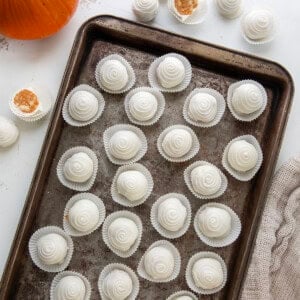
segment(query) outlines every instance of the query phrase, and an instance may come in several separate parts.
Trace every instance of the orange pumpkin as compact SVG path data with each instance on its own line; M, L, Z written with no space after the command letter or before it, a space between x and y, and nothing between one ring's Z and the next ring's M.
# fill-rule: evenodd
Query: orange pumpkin
M0 0L0 33L6 36L17 39L37 39L49 36L57 32L70 20L76 9L78 4L78 0Z

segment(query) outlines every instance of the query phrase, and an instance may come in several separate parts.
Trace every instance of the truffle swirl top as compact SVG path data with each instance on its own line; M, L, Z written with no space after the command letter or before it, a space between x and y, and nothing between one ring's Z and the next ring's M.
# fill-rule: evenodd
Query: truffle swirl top
M8 147L14 143L17 139L19 135L19 131L18 129L13 122L8 119L4 117L0 116L0 147Z
M39 258L44 264L48 265L61 264L64 260L67 254L68 247L67 245L67 241L60 235L55 233L51 233L43 236L37 241L37 253Z
M241 12L242 0L216 0L216 2L219 12L224 16L230 18L234 18L238 16Z
M87 121L91 119L97 114L99 106L97 98L91 93L87 91L77 91L70 97L69 104L69 112L72 118L78 121Z
M156 13L156 12L158 8L159 4L158 0L134 0L133 3L133 10L138 13L142 13L151 14Z
M127 299L127 298L131 293L133 289L133 283L131 278L129 274L125 271L117 269L111 271L104 279L102 284L102 288L104 293L109 299L116 300L122 300Z
M184 129L172 129L167 133L162 142L162 148L167 155L173 158L178 158L183 156L189 152L191 150L192 146L192 137L189 131L188 131Z
M70 181L80 183L85 182L90 179L93 173L93 162L89 155L83 152L79 152L67 159L63 167L64 177Z
M217 259L211 258L200 258L194 265L192 269L192 275L196 286L203 289L208 290L216 288L223 284L224 276L221 264Z
M84 300L85 298L86 288L84 283L82 279L77 276L73 276L69 275L62 278L57 285L55 289L55 299L58 300Z
M238 171L243 172L249 171L251 169L255 167L258 161L258 153L256 149L253 145L248 142L244 140L240 140L232 143L229 148L228 153L228 161L232 168Z
M110 152L114 157L119 159L126 160L133 158L138 152L140 149L142 145L140 140L138 136L133 132L129 130L121 130L114 133L109 142L109 148Z
M100 80L103 86L109 90L116 91L118 91L125 87L128 82L129 78L128 73L126 68L120 61L112 59L113 60L108 60L104 62L100 69Z
M185 68L183 64L180 59L176 58L177 57L168 56L162 61L160 63L156 70L158 79L161 85L165 88L172 88L178 85L184 80L185 74Z

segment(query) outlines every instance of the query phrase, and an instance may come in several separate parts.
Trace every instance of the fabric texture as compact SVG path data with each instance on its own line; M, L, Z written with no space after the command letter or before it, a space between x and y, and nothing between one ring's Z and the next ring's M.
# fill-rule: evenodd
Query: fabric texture
M300 154L296 157L291 159L279 169L275 175L267 197L266 205L264 211L254 250L242 292L241 300L293 300L300 299Z

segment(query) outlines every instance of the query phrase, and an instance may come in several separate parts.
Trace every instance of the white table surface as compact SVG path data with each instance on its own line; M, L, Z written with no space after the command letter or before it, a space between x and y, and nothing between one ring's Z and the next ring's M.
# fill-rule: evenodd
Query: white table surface
M81 24L90 17L101 14L112 14L135 20L131 10L131 0L82 0L75 15L68 25L59 33L48 39L37 41L16 41L0 39L0 114L14 119L20 130L20 138L14 146L4 151L0 151L0 270L0 274L2 274L12 241L16 230L39 154L49 122L49 118L35 124L29 124L16 120L11 114L7 104L9 99L15 90L32 82L40 82L51 90L55 99L75 35ZM299 15L300 1L264 0L244 0L246 11L253 7L269 6L273 8L279 20L279 28L277 38L269 45L258 47L248 45L241 37L239 20L227 21L220 17L215 8L213 0L209 0L209 10L205 23L195 26L180 25L167 9L166 0L161 0L159 13L151 25L191 37L258 55L278 62L287 68L293 76L296 88L294 101L278 162L279 165L293 155L300 152L299 128L300 124L300 103L297 99L298 95L297 88L300 84L300 44L298 38L300 30L300 22Z

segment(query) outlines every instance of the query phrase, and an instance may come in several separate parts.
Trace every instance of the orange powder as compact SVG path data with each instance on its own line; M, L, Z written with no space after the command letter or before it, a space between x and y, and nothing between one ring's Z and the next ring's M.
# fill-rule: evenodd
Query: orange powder
M29 90L25 89L23 89L16 94L13 100L14 104L23 112L26 113L30 113L34 112L37 108L39 104L39 101L36 95L36 94Z
M175 5L176 9L179 13L179 14L184 15L190 15L192 14L194 9L197 8L198 4L198 0L173 0L175 1Z

